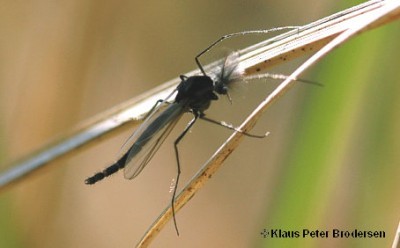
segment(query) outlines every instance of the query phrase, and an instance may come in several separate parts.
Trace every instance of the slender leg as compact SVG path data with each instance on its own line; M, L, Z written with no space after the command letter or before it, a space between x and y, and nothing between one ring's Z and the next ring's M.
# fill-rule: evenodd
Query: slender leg
M208 118L203 115L204 116L200 116L200 119L207 121L211 123L216 124L223 127L242 133L242 134L252 138L265 138L267 135L268 137L269 132L268 132L263 135L256 135L245 132L235 127L231 124L226 123L221 121L218 121L211 119Z
M278 27L265 30L255 30L245 31L234 33L228 34L223 36L217 40L205 49L199 54L195 57L195 59L196 63L203 74L206 75L206 74L199 60L200 57L207 52L216 45L226 39L228 39L236 36L252 34L266 34L270 32L273 32L288 29L300 29L300 26L287 26L285 27Z
M194 114L194 117L189 123L184 130L175 141L174 144L175 153L177 162L177 170L176 183L174 187L171 203L172 212L173 216L174 225L178 236L179 236L179 233L176 220L175 211L175 207L174 205L177 188L181 171L179 156L178 148L178 144L190 129L199 117L200 116L196 113L192 113Z
M165 99L160 99L158 100L157 100L155 104L153 106L149 111L145 117L144 119L145 119L153 113L153 112L159 104L163 102L167 104L171 104L172 103L164 100Z
M260 74L248 76L245 76L244 75L243 80L247 81L245 80L263 79L266 79L285 80L289 78L290 77L282 74L278 74L264 73L262 74ZM314 85L322 87L325 86L321 83L320 83L309 80L297 78L293 78L292 80L300 82Z
M174 206L177 189L181 172L180 161L179 156L178 145L179 143L194 124L197 120L199 118L206 121L213 123L226 128L240 132L247 136L257 138L263 138L265 137L269 134L267 133L264 135L255 135L244 132L241 131L231 125L226 123L213 120L205 117L204 114L199 114L193 111L194 117L189 123L184 130L175 141L174 143L174 147L177 164L177 170L176 183L174 187L173 192L171 203L171 207L173 216L174 225L178 236L179 236L179 233L176 220L175 210L175 206Z

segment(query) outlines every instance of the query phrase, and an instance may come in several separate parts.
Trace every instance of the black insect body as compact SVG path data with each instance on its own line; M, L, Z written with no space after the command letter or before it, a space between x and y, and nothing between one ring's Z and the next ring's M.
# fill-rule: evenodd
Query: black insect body
M251 137L264 138L266 135L261 136L249 134L238 129L229 124L213 120L206 117L204 112L210 107L212 101L218 100L218 95L226 95L231 102L229 91L232 83L244 79L243 73L239 68L239 57L238 53L231 53L220 66L219 71L214 73L212 78L206 74L198 58L206 53L214 46L223 40L237 35L254 34L260 34L283 29L293 29L293 27L284 27L267 30L259 30L236 33L224 36L212 44L195 57L196 62L200 70L203 75L189 76L191 77L180 76L181 82L173 92L166 99L157 101L148 116L138 129L132 134L122 147L120 157L115 163L85 180L85 184L93 184L115 173L120 169L124 169L124 177L127 179L133 179L140 173L149 162L184 113L189 112L193 114L193 118L174 142L174 147L177 164L177 170L176 181L173 192L171 203L172 212L176 231L179 235L178 229L176 224L174 202L181 171L178 148L178 144L198 119L204 120L244 134ZM170 103L169 98L176 93L175 99ZM271 77L269 74L264 77Z
M142 152L147 152L142 148L147 146L148 142L157 137L159 137L151 148L140 165L136 166L132 165L137 169L131 169L125 173L125 177L129 179L136 177L150 160L169 132L183 113L190 112L194 114L194 119L190 122L188 126L180 136L184 135L197 119L205 116L204 111L208 109L212 100L218 100L218 96L214 90L214 82L209 76L193 76L191 77L181 76L181 82L176 89L177 94L173 103L169 104L166 109L159 114L155 119L153 115L148 116L155 120L148 124L149 121L145 121L142 126L146 126L141 133L139 128L137 132L141 135L133 135L127 142L125 146L130 143L129 141L137 137L137 139L130 148L118 161L101 172L99 172L85 181L86 184L93 184L99 181L125 167L131 160ZM162 134L158 135L162 129L166 130ZM168 123L171 127L164 128Z
M86 179L85 184L93 184L115 173L120 169L124 169L124 177L128 179L133 179L141 172L151 159L184 113L189 112L194 116L183 131L174 142L174 146L177 164L177 176L172 198L172 206L175 226L178 233L175 220L174 201L181 171L178 148L179 143L193 125L199 118L224 127L234 130L239 131L231 125L206 118L204 113L210 106L212 101L218 100L218 95L228 95L228 84L236 79L231 77L238 63L237 58L237 54L233 52L225 61L221 67L220 73L216 75L215 81L206 75L195 76L187 77L182 75L180 83L175 90L176 96L172 103L168 103L167 99L158 101L149 115L142 124L125 143L122 149L122 154L116 162L102 171ZM243 134L253 137L261 137L245 133Z

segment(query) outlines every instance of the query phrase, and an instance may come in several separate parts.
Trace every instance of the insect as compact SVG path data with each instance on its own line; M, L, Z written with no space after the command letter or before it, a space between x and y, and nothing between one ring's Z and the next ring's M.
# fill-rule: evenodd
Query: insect
M239 56L237 52L231 53L224 61L221 65L218 72L212 77L207 74L200 62L199 58L222 40L230 38L234 36L250 34L261 34L284 29L292 29L298 27L284 27L265 30L259 30L234 33L223 36L200 53L195 58L196 63L202 74L188 77L183 75L180 76L181 81L175 90L165 100L158 100L141 126L130 136L121 149L121 156L114 164L86 179L84 183L92 185L124 168L124 177L127 179L132 179L139 175L152 158L171 131L184 113L190 112L194 117L174 142L174 148L177 164L177 174L172 196L171 205L176 232L179 236L175 215L174 202L181 171L178 145L193 125L200 119L240 132L247 136L258 138L262 138L267 135L255 135L240 131L232 125L210 119L206 117L205 112L210 106L212 101L218 100L220 96L227 96L230 102L229 88L233 82L243 79L243 73L239 67ZM176 94L172 102L169 100Z

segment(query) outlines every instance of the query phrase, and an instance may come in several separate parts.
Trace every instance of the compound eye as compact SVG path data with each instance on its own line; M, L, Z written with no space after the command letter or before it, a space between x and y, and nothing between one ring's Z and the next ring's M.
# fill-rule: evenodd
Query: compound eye
M218 85L217 83L215 90L218 94L222 94L223 95L227 94L228 90L228 87L223 84L219 83Z
M223 95L227 94L228 90L227 86L224 85L220 87L220 94L225 94Z

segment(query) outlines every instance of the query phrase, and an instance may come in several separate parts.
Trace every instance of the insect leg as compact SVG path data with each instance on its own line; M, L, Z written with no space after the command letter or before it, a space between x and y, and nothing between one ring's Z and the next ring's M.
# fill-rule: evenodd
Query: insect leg
M195 59L196 63L203 74L206 76L206 74L199 60L200 57L204 54L211 50L214 46L226 39L228 39L236 36L252 34L266 34L270 32L273 32L288 29L298 29L301 27L299 26L288 26L284 27L281 27L273 28L265 30L255 30L245 31L234 33L228 34L223 36L214 42L196 56Z
M241 130L235 127L231 124L221 121L217 121L206 117L203 115L204 116L200 116L200 119L204 120L217 125L242 133L242 134L252 138L265 138L267 135L268 137L269 132L268 132L263 135L257 135L248 133Z
M179 155L178 148L178 144L190 129L199 117L200 116L196 113L192 113L194 114L194 117L189 123L184 130L175 141L174 144L175 153L177 164L177 170L176 183L174 187L171 203L172 212L173 216L174 225L178 236L179 236L179 233L176 220L175 211L175 207L174 205L177 188L179 182L180 172L181 174Z
M153 112L160 103L172 104L172 103L167 101L163 99L158 99L160 100L157 100L155 104L153 106L148 112L144 118L144 120L153 113Z

